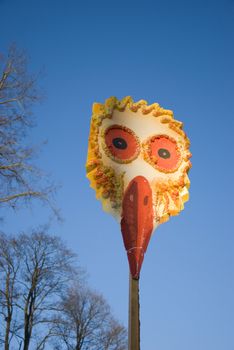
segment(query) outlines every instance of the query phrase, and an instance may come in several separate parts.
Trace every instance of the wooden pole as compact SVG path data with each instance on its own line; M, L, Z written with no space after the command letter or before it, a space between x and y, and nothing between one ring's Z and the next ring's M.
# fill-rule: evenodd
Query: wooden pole
M129 314L128 335L128 350L140 350L140 329L139 308L139 279L133 279L130 272L129 281Z

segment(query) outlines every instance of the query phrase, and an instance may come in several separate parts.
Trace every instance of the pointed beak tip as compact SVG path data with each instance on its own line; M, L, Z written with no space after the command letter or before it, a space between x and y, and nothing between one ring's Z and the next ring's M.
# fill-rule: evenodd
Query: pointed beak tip
M130 271L133 279L138 279L139 277L142 265L144 258L144 252L142 248L135 248L137 247L133 248L128 251L127 252L129 264Z

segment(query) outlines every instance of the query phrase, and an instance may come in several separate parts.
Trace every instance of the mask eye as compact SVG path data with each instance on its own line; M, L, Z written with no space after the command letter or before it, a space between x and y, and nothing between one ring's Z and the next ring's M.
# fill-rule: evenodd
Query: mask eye
M159 135L151 138L147 143L147 160L155 167L159 170L165 172L172 172L176 171L180 163L181 157L179 149L175 140L170 137L166 135Z
M130 162L138 156L140 149L140 145L137 137L133 131L125 127L117 125L113 125L106 130L104 135L105 141L105 146L104 148L108 156L114 160L120 163L126 163Z

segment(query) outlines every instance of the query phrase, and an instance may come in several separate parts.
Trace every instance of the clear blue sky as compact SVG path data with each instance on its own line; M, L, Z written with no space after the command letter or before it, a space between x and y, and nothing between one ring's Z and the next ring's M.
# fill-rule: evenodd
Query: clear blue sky
M91 110L91 106L94 101L102 102L112 94L120 98L131 94L135 100L143 98L151 103L157 101L164 107L174 110L175 118L183 121L191 143L193 169L190 173L191 184L190 199L181 215L160 226L150 242L141 273L141 338L142 350L234 350L234 230L233 226L234 168L233 162L234 110L234 0L204 1L110 1L20 0L0 0L1 25L0 42L1 51L5 51L11 42L15 41L19 47L26 49L31 59L31 67L35 72L44 66L46 75L42 82L47 96L45 103L34 110L39 122L32 135L35 143L49 139L37 163L62 185L57 197L58 205L62 210L65 221L63 225L52 222L50 231L64 238L69 246L78 253L81 265L88 269L90 285L103 293L112 307L114 313L126 326L128 313L128 265L118 224L101 209L101 204L95 200L95 194L85 176L85 165ZM22 210L5 218L3 229L8 232L29 228L46 222L49 210L35 206L34 210Z

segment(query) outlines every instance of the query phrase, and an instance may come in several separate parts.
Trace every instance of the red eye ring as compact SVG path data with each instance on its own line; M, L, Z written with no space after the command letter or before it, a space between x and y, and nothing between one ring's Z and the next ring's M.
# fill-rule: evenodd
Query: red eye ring
M175 140L167 135L157 135L150 138L144 145L145 152L144 153L145 160L158 170L165 173L171 173L176 171L181 163L181 155L180 150L177 144L176 140Z
M119 163L128 163L137 158L140 152L140 143L135 133L130 129L124 126L120 125L112 125L105 130L104 134L104 138L105 142L103 145L104 150L108 157Z

